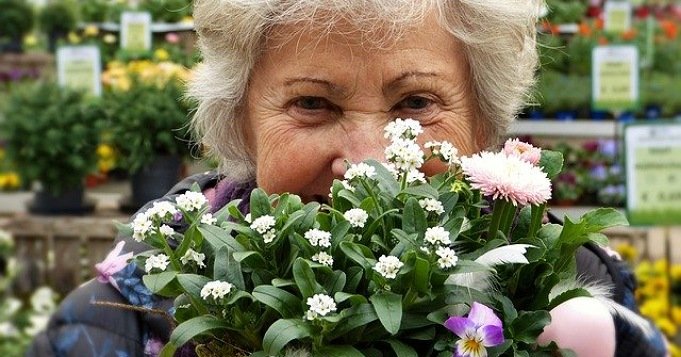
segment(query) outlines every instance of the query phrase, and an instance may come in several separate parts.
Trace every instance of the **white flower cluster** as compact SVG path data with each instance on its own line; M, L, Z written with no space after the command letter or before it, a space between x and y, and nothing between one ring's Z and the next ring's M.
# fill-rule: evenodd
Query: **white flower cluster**
M0 230L0 247L6 246L7 247L12 247L14 244L12 235L8 232L4 230Z
M199 268L205 268L206 266L204 262L205 258L205 254L197 252L190 248L186 252L180 259L180 260L183 265L186 265L193 261L194 262L196 263Z
M355 208L347 211L343 214L344 218L349 222L352 227L363 228L368 218L368 213L364 210L360 208Z
M393 139L402 138L413 139L417 136L423 133L423 129L418 121L411 119L405 119L397 118L396 120L388 124L384 130L384 137L393 140Z
M453 267L457 264L458 260L458 256L456 254L454 250L448 247L441 246L436 249L435 253L438 257L438 264L441 269L447 269Z
M263 235L263 239L265 243L271 243L275 239L276 235L276 231L273 227L275 226L276 222L275 218L270 215L266 215L257 218L250 224L250 228ZM251 214L247 215L248 221L250 220L250 215Z
M385 278L388 279L395 279L399 270L405 265L397 257L393 256L388 256L382 255L379 259L379 261L374 265L373 269Z
M313 228L304 233L304 238L308 240L312 246L327 248L331 247L331 233L315 228Z
M154 202L153 206L146 211L146 214L149 219L157 219L161 221L165 221L173 217L178 211L176 207L172 203L168 201L162 201L158 202Z
M460 160L458 156L458 149L450 143L446 141L439 142L437 141L429 141L423 147L431 149L432 154L440 158L445 162L449 163L450 165L455 164L459 164Z
M152 228L152 222L149 218L145 211L144 213L140 213L136 215L131 224L133 231L133 239L139 242L143 241Z
M452 243L449 236L449 232L444 229L444 228L440 226L435 227L427 228L424 239L425 242L433 246L444 245L448 245Z
M391 140L390 145L386 148L384 153L387 161L385 165L388 170L399 180L401 175L406 175L406 179L408 183L420 182L425 183L425 176L417 170L424 164L424 154L420 147L416 142L416 137L424 131L419 122L412 119L407 119L403 120L399 118L388 124L385 129L385 137Z
M157 269L161 271L165 271L170 262L168 256L164 254L159 254L157 255L153 255L147 258L145 264L145 271L149 274L153 269Z
M326 252L322 251L315 254L311 257L312 260L316 262L327 266L330 267L332 266L334 261L332 256Z
M200 293L201 298L207 301L210 296L215 300L221 299L223 298L232 291L233 287L231 283L218 280L214 281L211 281L205 284Z
M408 173L413 170L416 170L421 167L424 162L424 154L420 147L415 140L396 138L392 142L385 150L385 156L387 161L395 165L396 169L402 172Z
M169 226L165 224L164 224L159 227L159 232L162 236L166 237L170 237L175 233L174 229Z
M442 269L446 269L454 267L458 261L458 257L453 249L446 246L451 244L451 242L449 232L440 226L428 228L426 229L424 240L428 245L421 248L426 252L434 252L438 258L437 262L439 267Z
M357 178L363 178L370 179L377 175L374 167L362 162L357 164L352 164L347 170L344 175L345 180L351 180Z
M178 196L176 199L177 207L187 212L198 211L202 209L207 203L207 198L203 194L199 192L188 191L183 194Z
M308 298L306 302L310 309L306 313L306 319L310 320L314 320L319 316L325 316L328 314L337 310L336 304L332 297L324 294L316 294L313 296Z
M423 208L428 212L432 212L438 215L444 213L444 206L439 200L431 198L424 198L426 199L419 200L419 205Z
M210 225L214 225L217 223L217 219L213 217L211 213L207 213L203 215L202 216L200 222L203 224Z

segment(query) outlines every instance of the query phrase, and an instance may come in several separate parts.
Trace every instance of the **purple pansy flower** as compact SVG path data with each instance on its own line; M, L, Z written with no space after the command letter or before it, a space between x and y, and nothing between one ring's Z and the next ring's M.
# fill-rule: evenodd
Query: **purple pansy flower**
M122 270L127 264L129 260L133 257L133 253L129 252L121 255L121 252L125 243L124 241L120 241L115 247L106 257L102 262L96 264L95 267L97 271L97 280L102 283L109 283L118 289L118 285L112 275Z
M456 344L455 357L487 357L487 347L491 347L499 345L504 342L503 329L501 320L494 314L493 310L484 305L474 302L467 317L453 316L446 320L444 325L461 339Z

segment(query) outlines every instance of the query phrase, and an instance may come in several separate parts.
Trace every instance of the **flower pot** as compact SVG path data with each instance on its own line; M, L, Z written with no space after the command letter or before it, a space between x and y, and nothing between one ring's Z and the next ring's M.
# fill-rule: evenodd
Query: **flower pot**
M180 177L182 165L182 160L176 156L159 156L152 162L131 175L131 183L132 195L129 202L123 204L122 209L128 211L138 209L148 202L163 196L177 183Z
M81 184L79 187L72 188L56 194L46 190L41 190L35 193L33 200L28 203L28 211L35 214L82 214L90 212L94 209L94 203L84 201L84 188Z

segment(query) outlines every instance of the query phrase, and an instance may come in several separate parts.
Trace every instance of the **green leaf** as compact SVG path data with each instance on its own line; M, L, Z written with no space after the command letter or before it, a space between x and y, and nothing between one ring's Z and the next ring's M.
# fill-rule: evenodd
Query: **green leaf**
M174 271L167 271L157 274L152 274L144 275L143 278L144 285L154 294L159 294L175 279L178 274Z
M541 152L541 157L539 163L539 167L541 167L544 172L547 173L548 178L551 179L555 178L561 171L563 166L564 161L562 153L557 151L546 150L542 149Z
M356 305L341 311L340 314L343 318L335 327L330 334L327 335L330 341L341 336L345 335L353 329L366 325L378 319L378 316L373 306L367 303L367 304Z
M245 251L243 252L234 252L232 255L235 260L241 264L243 268L258 269L262 269L267 267L267 263L265 259L259 252L255 251Z
M410 197L405 204L403 211L402 230L408 234L413 233L417 233L420 235L424 234L424 233L428 227L426 214L423 208L419 204L417 199Z
M263 338L263 349L266 354L270 356L276 356L290 341L299 340L310 337L312 334L308 325L302 319L283 319L275 322L268 328Z
M423 184L418 186L410 186L406 188L399 193L406 194L417 197L437 199L439 198L439 192L435 188L427 184Z
M413 348L406 344L396 339L389 339L385 340L391 347L395 353L397 357L418 357L417 352Z
M235 260L233 256L233 250L226 246L224 246L218 250L215 257L214 266L214 279L226 281L232 283L238 290L246 290L246 287L240 263Z
M271 284L276 287L281 288L297 286L293 280L287 279L276 278L272 280Z
M346 291L356 291L361 283L364 272L361 267L354 266L350 266L352 267L347 268L347 282L345 287Z
M215 226L209 225L200 225L198 228L199 231L212 247L216 251L220 249L221 247L226 246L230 248L235 251L242 251L246 249L234 239L227 230Z
M417 290L422 293L427 294L430 290L430 277L431 267L430 262L420 257L416 257L414 265L414 278L413 283Z
M513 322L510 327L512 338L518 341L530 344L536 343L536 339L546 326L550 323L551 319L549 312L542 310L536 311L523 311L519 312L518 316Z
M331 250L333 251L337 248L340 243L344 239L351 227L350 223L344 220L335 224L331 231L331 239L332 245Z
M347 257L354 261L361 266L366 270L370 269L375 265L376 261L370 249L366 246L355 243L345 241L340 244L341 251L343 251Z
M383 291L379 291L371 296L369 299L372 303L382 325L390 334L395 335L399 330L402 318L402 296L391 292Z
M586 213L581 217L580 221L586 224L593 233L594 230L598 231L615 226L627 226L629 223L624 214L613 208L597 208L599 209L592 210Z
M269 198L265 192L261 189L257 188L251 192L250 199L250 209L251 215L253 220L262 216L270 215L271 210L271 206Z
M337 270L332 272L332 274L327 274L324 282L323 280L323 286L324 290L331 294L335 294L336 292L340 292L344 289L346 282L346 275L343 271Z
M212 280L207 277L203 276L194 274L178 274L177 279L179 283L185 291L187 293L193 297L200 299L201 298L200 293L205 284Z
M289 318L302 316L302 303L300 299L294 295L282 289L269 285L259 285L254 288L252 295L259 301L275 310L284 318Z
M351 346L347 345L339 345L333 346L325 346L319 349L316 355L320 356L331 357L364 357L364 355L358 350Z
M174 329L170 337L169 343L165 346L161 355L164 356L172 357L176 349L182 346L195 337L213 331L227 328L226 322L222 321L211 315L202 315L183 322Z
M321 290L321 286L317 283L315 275L313 271L308 263L305 259L299 257L295 261L293 267L293 272L294 280L304 300L310 297Z
M564 292L551 299L547 308L549 310L553 309L562 303L574 298L579 297L591 297L591 295L586 289L580 288L576 288Z
M395 179L392 173L382 164L374 160L365 160L365 163L375 168L378 180L378 185L381 191L392 197L396 197L398 193L400 188L400 184Z
M349 300L352 305L366 304L369 301L362 295L358 294L354 294L343 292L337 292L334 296L334 300L339 304L345 301Z

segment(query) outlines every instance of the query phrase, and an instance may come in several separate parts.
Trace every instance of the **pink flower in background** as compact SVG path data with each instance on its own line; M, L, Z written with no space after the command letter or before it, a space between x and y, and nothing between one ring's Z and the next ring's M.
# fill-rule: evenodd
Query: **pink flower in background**
M171 44L175 44L179 43L180 39L179 35L178 34L173 32L170 32L166 34L165 37L166 42L170 43Z
M120 271L127 265L129 260L133 257L133 253L130 252L120 255L121 252L125 243L124 241L120 241L115 247L106 257L102 262L96 264L95 267L97 271L97 280L102 283L109 283L117 289L119 289L115 281L112 277L112 275Z
M528 143L523 142L516 138L517 139L508 139L504 146L503 152L508 156L516 156L523 160L528 162L533 165L537 165L541 158L541 149L534 146Z
M551 183L546 174L538 167L516 156L507 156L504 152L494 153L486 151L475 155L461 158L461 166L464 173L469 179L472 188L480 190L483 195L492 197L494 199L501 199L511 202L515 205L525 206L529 204L536 205L543 204L551 198Z
M164 345L164 344L160 339L154 338L152 337L147 340L144 351L145 356L149 356L154 357L158 356Z
M484 305L474 302L467 317L453 316L447 319L444 324L446 328L451 331L461 339L456 342L456 350L454 356L459 357L483 357L487 356L487 352L486 348L499 345L504 342L503 327L501 320L494 314L493 310Z

